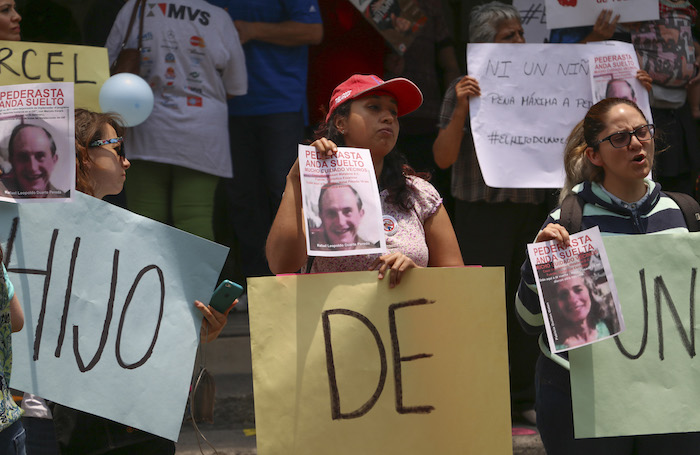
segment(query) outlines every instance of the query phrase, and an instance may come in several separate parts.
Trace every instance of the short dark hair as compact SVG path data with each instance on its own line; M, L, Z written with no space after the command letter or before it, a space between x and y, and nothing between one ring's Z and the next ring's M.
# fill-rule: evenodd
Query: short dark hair
M45 128L41 126L27 123L23 123L16 126L13 130L11 134L8 146L9 156L11 158L13 154L14 148L14 143L19 132L24 129L30 127L38 128L42 130L46 135L50 141L50 148L51 152L55 157L57 147L55 141L52 136L50 132Z

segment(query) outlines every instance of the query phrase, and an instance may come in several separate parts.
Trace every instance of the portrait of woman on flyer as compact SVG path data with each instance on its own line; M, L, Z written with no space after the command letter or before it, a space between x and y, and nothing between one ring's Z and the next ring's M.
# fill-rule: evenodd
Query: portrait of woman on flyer
M591 288L595 286L590 279L581 274L575 274L562 278L542 283L543 293L550 311L554 337L557 350L568 349L581 346L609 336L611 333L604 319L604 313Z

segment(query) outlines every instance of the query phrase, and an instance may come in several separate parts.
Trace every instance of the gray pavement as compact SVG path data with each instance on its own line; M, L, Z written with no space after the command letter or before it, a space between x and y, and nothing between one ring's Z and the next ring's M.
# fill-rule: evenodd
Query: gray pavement
M255 447L255 436L246 436L243 429L232 428L228 429L216 429L200 428L205 436L220 455L256 455L257 451ZM532 436L514 436L513 441L513 455L546 455L538 435ZM176 455L197 455L201 453L196 440L194 430L183 428L177 447ZM213 449L202 441L201 445L203 453L208 454L214 453Z
M213 424L199 424L199 429L220 455L257 455L256 444L254 414L252 372L247 312L231 312L228 324L218 339L207 346L205 353L207 369L214 375L216 386L216 400ZM185 421L182 427L176 453L178 455L215 454L214 450L201 440L201 453L197 441L196 433L190 421ZM533 435L519 435L513 437L513 455L546 455L538 434Z
M243 428L212 428L206 425L200 425L200 430L212 446L207 445L200 437L201 451L197 441L196 433L193 428L188 424L183 426L177 446L176 455L198 455L201 453L209 454L214 453L214 448L219 455L257 455L255 435L247 436Z

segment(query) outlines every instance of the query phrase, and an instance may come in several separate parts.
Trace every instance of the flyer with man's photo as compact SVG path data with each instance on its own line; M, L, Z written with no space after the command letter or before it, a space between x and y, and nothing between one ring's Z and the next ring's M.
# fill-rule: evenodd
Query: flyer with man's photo
M75 187L74 83L38 83L0 86L0 201L24 203L33 202L62 202L70 200Z
M299 162L301 177L302 198L306 227L307 255L312 256L341 256L360 255L387 252L383 228L381 203L373 163L368 149L341 147L330 157L316 151L315 147L299 145Z
M634 102L643 112L649 123L653 123L649 99L649 94L637 78L637 74L640 69L637 55L632 44L615 42L615 52L593 56L589 60L590 73L593 101L595 103L606 98L622 98ZM608 46L604 43L594 45L603 46Z
M528 244L528 252L536 281L550 350L555 353L586 345L612 337L626 330L615 285L608 259L598 226L570 236L570 244L567 248L555 241Z

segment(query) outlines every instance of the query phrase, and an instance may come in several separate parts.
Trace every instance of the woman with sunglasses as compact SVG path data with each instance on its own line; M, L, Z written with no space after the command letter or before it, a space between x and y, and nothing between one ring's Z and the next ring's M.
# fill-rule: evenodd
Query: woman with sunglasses
M54 406L52 415L43 399L31 394L24 394L23 407L31 417L31 425L27 430L27 447L29 453L54 454L60 453L69 454L129 454L133 453L166 454L175 454L174 442L102 418L59 405ZM76 189L99 199L121 192L126 178L126 171L130 166L129 160L125 157L123 136L125 129L116 115L108 113L97 113L82 109L75 110ZM201 342L210 342L217 338L227 322L227 315L233 305L223 314L198 301L194 304L202 313Z
M677 204L661 191L659 184L647 178L652 168L655 153L654 128L634 102L618 98L607 98L594 105L569 136L564 158L567 177L560 196L560 203L568 194L576 194L584 203L580 230L598 226L602 234L643 234L688 232L683 214ZM540 341L542 352L537 362L536 373L537 426L548 455L607 454L623 455L672 453L678 455L699 453L700 433L692 433L584 439L574 439L569 370L561 366L563 362L548 350L547 343ZM531 263L527 260L521 270L522 277L516 303L521 324L527 332L543 336L544 326ZM552 211L534 242L553 240L565 245L569 245L569 233L559 222L561 209Z
M121 192L126 178L126 171L130 166L130 162L125 156L123 135L124 129L113 115L107 114L98 114L78 108L75 115L76 151L76 189L99 199Z

